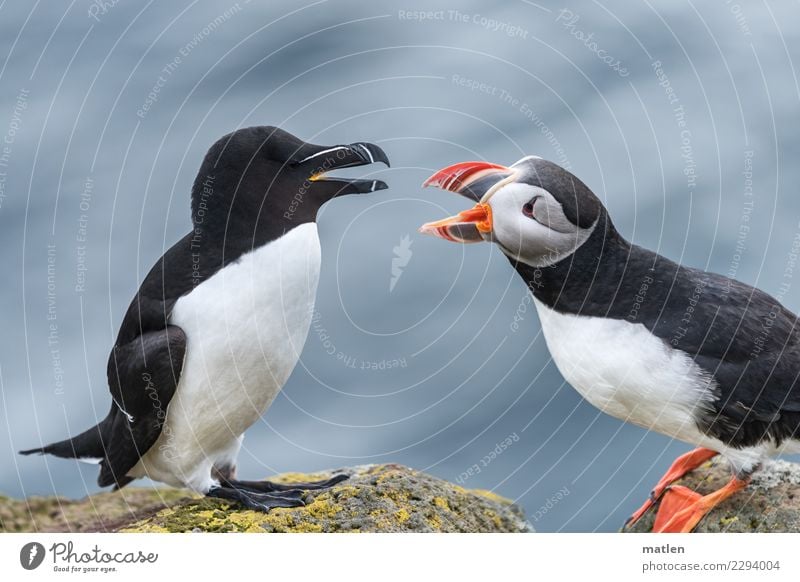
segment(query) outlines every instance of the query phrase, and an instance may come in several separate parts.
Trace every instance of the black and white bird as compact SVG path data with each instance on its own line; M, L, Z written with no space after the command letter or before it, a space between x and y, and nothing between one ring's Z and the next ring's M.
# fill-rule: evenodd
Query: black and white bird
M125 315L108 361L107 373L112 402L108 416L97 425L72 438L28 451L97 462L100 466L99 485L122 487L135 478L145 477L259 509L303 505L304 490L328 487L347 478L341 474L325 482L282 485L264 481L236 481L235 464L245 431L266 411L289 377L298 360L310 326L320 270L321 251L316 222L318 208L334 197L386 189L384 181L326 177L328 171L380 162L390 165L386 154L374 143L322 146L306 143L279 128L262 126L237 130L219 139L207 152L191 191L192 230L162 256L146 276Z
M484 162L461 162L437 172L423 184L459 193L478 203L475 207L453 217L424 225L419 231L463 244L488 240L498 245L530 289L553 360L566 380L597 408L621 419L700 447L678 458L631 521L637 519L660 499L655 531L691 531L711 508L743 487L764 460L782 453L800 452L800 333L797 316L765 292L723 276L683 266L625 240L615 228L603 204L588 187L568 171L551 162L531 155L508 167ZM719 453L729 461L733 475L727 485L707 497L671 483Z

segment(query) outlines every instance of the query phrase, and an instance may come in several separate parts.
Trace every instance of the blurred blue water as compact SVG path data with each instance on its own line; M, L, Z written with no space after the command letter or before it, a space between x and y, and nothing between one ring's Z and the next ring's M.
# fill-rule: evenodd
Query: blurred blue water
M626 237L688 264L727 273L775 293L782 282L792 241L800 228L798 99L796 3L588 2L536 4L528 1L427 3L327 1L309 3L185 1L136 5L75 1L67 7L11 0L0 4L0 245L4 270L0 377L3 441L0 445L0 491L16 496L57 493L77 497L95 491L96 468L61 460L18 457L15 450L62 438L91 424L106 412L105 360L124 310L148 267L189 228L188 190L209 143L235 127L273 123L315 143L372 140L388 151L393 167L372 170L392 188L371 196L337 200L325 207L319 222L324 255L317 317L299 367L263 421L248 431L239 471L250 477L360 463L397 462L517 499L542 531L613 531L641 501L671 460L688 446L601 415L564 383L551 361L523 286L500 253L486 245L460 247L416 235L418 224L463 209L463 200L419 185L434 169L472 157L508 163L532 152L566 165L596 191ZM391 289L394 250L408 235L411 258ZM784 300L795 311L800 302L791 291ZM524 317L517 331L511 327L515 314ZM541 510L561 490L561 499Z

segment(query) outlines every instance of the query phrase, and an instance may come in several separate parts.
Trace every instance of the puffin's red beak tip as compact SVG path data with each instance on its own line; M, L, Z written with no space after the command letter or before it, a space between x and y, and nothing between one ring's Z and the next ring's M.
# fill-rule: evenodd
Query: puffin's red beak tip
M510 172L509 168L501 165L488 162L478 161L471 161L467 162L462 162L451 165L438 171L423 182L423 187L436 187L457 193L479 178L487 173L506 172Z
M433 183L433 176L425 180L422 184L422 188L433 187L437 187L440 185L437 183Z

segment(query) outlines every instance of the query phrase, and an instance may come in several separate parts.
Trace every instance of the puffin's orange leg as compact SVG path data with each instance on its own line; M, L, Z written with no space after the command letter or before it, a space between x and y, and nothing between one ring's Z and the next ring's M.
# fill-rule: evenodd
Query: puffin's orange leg
M743 480L734 476L724 487L706 496L701 496L687 488L678 486L667 489L664 495L653 531L661 533L690 533L703 517L717 505L734 494L747 486L749 479Z
M664 475L658 482L652 491L649 498L625 523L626 526L632 525L642 517L662 495L667 488L674 482L712 458L718 454L716 451L704 448L697 448L678 457Z

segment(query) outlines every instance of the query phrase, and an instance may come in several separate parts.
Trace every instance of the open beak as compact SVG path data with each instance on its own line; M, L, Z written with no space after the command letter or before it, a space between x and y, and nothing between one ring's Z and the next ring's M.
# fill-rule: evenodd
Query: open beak
M380 147L374 144L365 142L328 147L313 146L317 151L308 152L303 158L292 161L292 165L307 165L311 173L310 180L314 182L324 182L338 189L334 196L350 194L367 193L388 188L387 184L380 180L341 178L343 177L328 177L327 173L336 170L366 165L380 162L389 167L390 163L387 155Z
M504 166L487 162L459 162L438 171L423 183L423 187L433 186L462 195L477 202L475 206L454 216L437 221L427 223L420 227L419 232L454 242L467 243L481 242L492 238L492 219L491 208L487 202L494 186L514 175L514 170Z
M453 242L467 243L482 242L485 235L490 236L492 229L491 209L488 204L478 203L475 207L448 218L442 220L426 223L419 228L420 233L435 236Z

